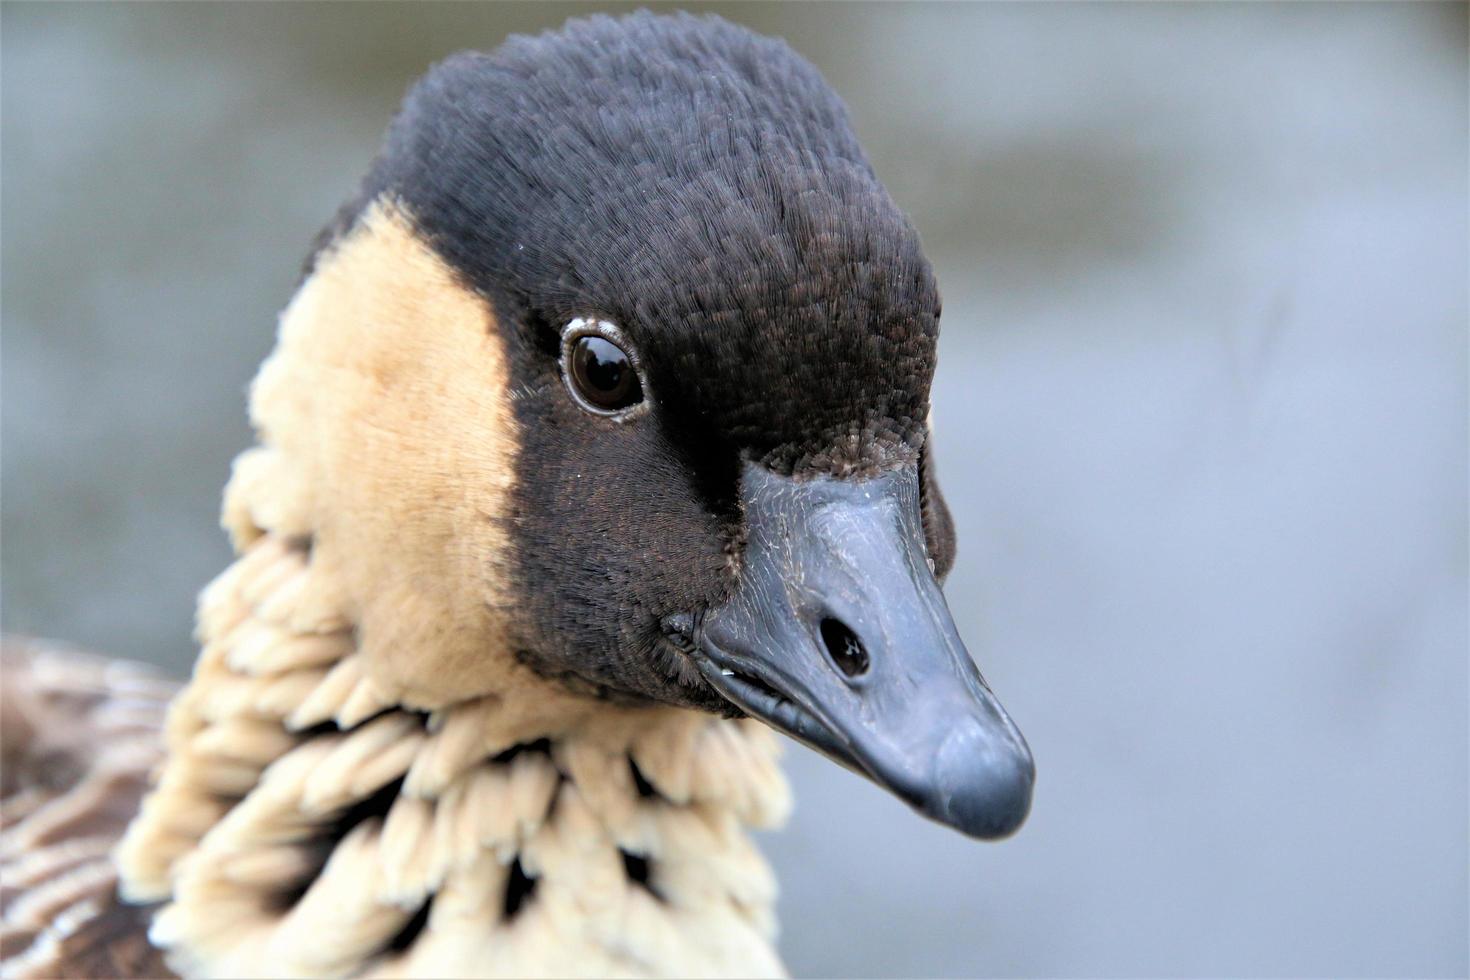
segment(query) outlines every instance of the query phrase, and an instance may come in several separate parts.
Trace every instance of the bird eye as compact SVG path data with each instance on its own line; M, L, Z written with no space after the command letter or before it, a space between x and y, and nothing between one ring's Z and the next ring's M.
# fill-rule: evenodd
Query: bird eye
M573 334L569 332L564 348L564 370L572 391L584 407L595 413L609 415L624 412L643 401L643 390L635 363L626 350L601 332ZM575 320L573 326L581 325Z

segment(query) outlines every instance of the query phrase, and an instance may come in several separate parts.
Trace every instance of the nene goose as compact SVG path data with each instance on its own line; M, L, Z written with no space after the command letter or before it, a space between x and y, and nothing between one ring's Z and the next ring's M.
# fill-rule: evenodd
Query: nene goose
M874 176L836 95L789 47L710 17L640 15L574 21L553 33L447 59L413 87L360 191L321 236L250 395L258 443L235 462L222 517L239 558L201 594L196 669L159 722L169 686L134 668L25 647L7 661L5 834L7 974L217 976L776 975L772 878L746 831L780 822L789 807L772 728L883 785L928 816L981 839L1012 833L1028 812L1034 771L1027 747L967 656L939 588L955 556L951 522L935 482L927 422L941 301L916 233Z

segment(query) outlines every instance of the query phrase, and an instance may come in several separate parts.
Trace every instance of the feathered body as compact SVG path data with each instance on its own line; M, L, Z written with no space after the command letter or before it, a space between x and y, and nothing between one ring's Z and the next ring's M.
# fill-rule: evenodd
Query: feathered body
M147 942L148 910L124 904L117 895L118 870L111 856L117 840L135 814L151 773L164 756L162 732L165 708L179 687L137 664L100 659L51 643L7 639L0 649L0 874L0 975L8 977L153 977L167 974L160 952Z

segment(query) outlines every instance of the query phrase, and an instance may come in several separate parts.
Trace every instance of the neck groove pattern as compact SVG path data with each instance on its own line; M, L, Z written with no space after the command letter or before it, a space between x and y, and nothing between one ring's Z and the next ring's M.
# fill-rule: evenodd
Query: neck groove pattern
M670 708L627 708L547 690L544 704L525 686L424 711L382 693L356 646L351 618L299 539L263 532L200 597L199 632L203 647L191 681L169 711L166 761L118 851L124 896L133 901L163 903L149 935L182 974L204 976L774 975L782 971L774 949L774 881L746 830L781 823L790 805L774 736L763 727Z

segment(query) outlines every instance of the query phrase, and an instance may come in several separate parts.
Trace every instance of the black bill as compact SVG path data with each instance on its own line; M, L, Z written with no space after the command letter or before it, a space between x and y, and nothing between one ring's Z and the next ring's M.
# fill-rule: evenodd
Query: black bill
M699 621L675 616L666 625L686 638L691 657L709 684L735 705L888 789L926 815L976 838L1002 838L1019 828L1030 808L1035 767L1027 744L984 681L963 645L928 561L920 515L918 469L911 467L862 481L821 478L799 481L747 464L741 486L748 536L737 593Z

